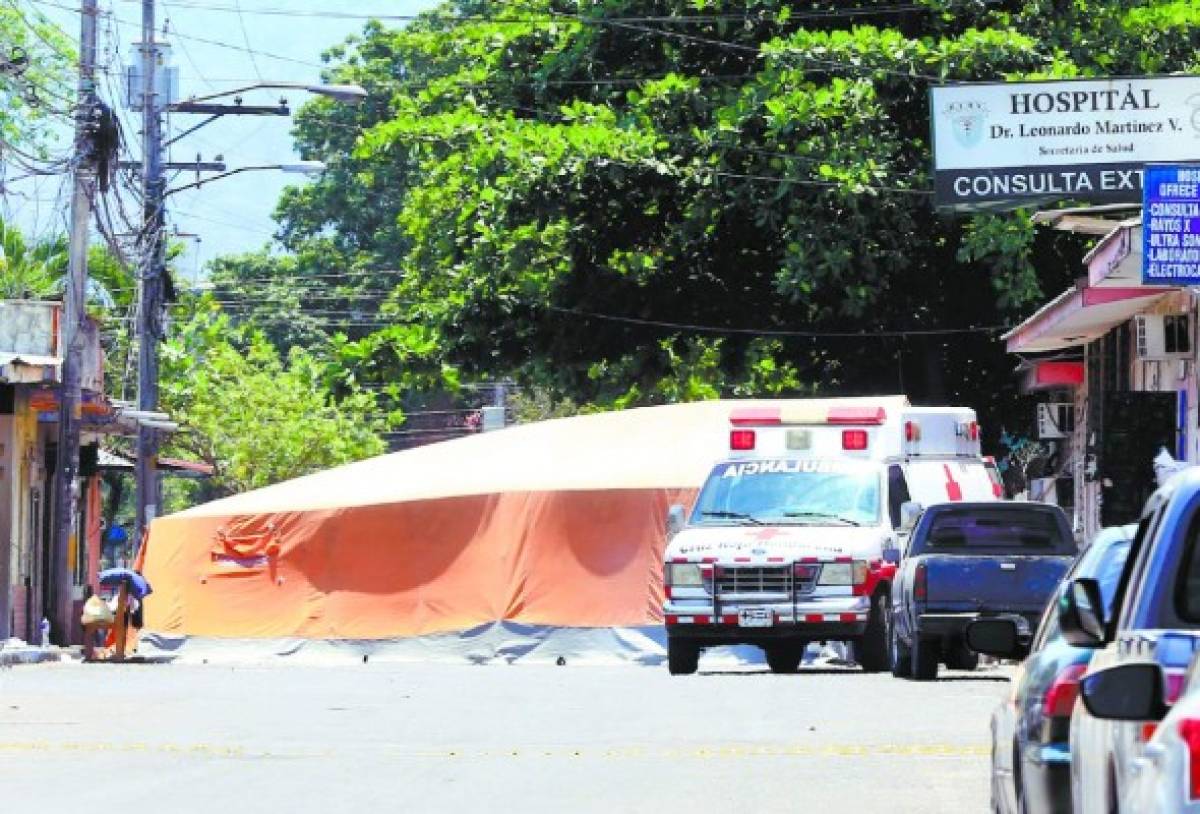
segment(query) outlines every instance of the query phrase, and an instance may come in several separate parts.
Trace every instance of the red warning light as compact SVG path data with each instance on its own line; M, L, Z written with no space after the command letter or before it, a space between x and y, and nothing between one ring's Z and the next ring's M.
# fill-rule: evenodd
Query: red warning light
M736 451L747 451L754 450L756 445L756 433L752 430L732 430L730 433L730 449Z
M868 434L866 430L855 430L844 430L842 433L842 446L844 450L851 451L862 451L868 449Z

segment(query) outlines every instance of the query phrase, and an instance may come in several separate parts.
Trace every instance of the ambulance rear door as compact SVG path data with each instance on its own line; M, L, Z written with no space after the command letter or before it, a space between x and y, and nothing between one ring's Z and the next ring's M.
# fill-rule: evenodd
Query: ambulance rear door
M981 459L962 458L958 459L941 459L909 460L904 467L910 499L926 506L939 503L965 501L986 501L998 499L993 484Z

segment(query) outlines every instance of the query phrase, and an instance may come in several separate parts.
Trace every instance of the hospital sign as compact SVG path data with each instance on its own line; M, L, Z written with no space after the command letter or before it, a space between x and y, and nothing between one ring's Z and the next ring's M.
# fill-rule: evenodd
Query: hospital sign
M1099 203L1140 203L1142 195L1144 165L1194 160L1200 152L1200 75L951 85L935 86L930 91L936 206L957 211L1010 208L1065 199Z

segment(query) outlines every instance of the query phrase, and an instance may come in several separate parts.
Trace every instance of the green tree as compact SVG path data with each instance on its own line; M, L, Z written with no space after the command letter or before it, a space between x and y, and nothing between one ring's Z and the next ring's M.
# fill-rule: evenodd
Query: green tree
M374 104L360 113L317 102L306 108L296 133L302 150L336 167L318 186L286 195L278 210L287 249L310 252L306 274L325 265L397 269L401 277L382 314L397 325L342 347L344 356L383 381L414 369L455 371L464 378L509 376L575 402L616 405L758 393L906 391L921 401L970 403L1002 421L1015 402L1011 363L994 331L940 337L928 331L1006 326L1073 279L1084 246L1079 239L1032 228L1027 212L969 218L943 216L932 209L927 90L933 82L1195 70L1200 16L1193 3L1126 0L923 0L903 7L865 3L796 4L777 0L452 0L403 29L368 26L361 37L331 53L330 79L371 82Z
M44 299L53 295L67 267L68 258L66 241L61 238L42 241L30 246L20 231L4 221L0 221L0 299Z
M19 165L42 158L45 146L42 142L55 118L70 123L74 92L69 81L69 71L75 60L74 48L62 31L31 5L10 0L0 0L0 163L14 162Z
M216 474L205 487L204 498L256 488L384 452L380 435L388 425L378 414L373 396L359 391L336 400L322 384L322 363L299 347L284 358L259 332L238 331L211 301L201 301L190 318L176 326L162 350L162 405L184 429L170 440L170 450L212 464Z
M69 246L67 238L62 235L43 239L30 244L20 230L0 218L0 299L61 299L69 262ZM89 276L87 298L89 304L97 313L128 306L133 300L134 277L131 271L104 247L94 245L89 248Z

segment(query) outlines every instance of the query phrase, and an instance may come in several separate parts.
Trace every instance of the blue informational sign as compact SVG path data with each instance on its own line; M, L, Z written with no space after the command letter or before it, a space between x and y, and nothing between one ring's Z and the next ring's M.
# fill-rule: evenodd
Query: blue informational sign
M1181 165L1146 165L1144 177L1143 228L1143 283L1149 285L1200 285L1200 164Z

